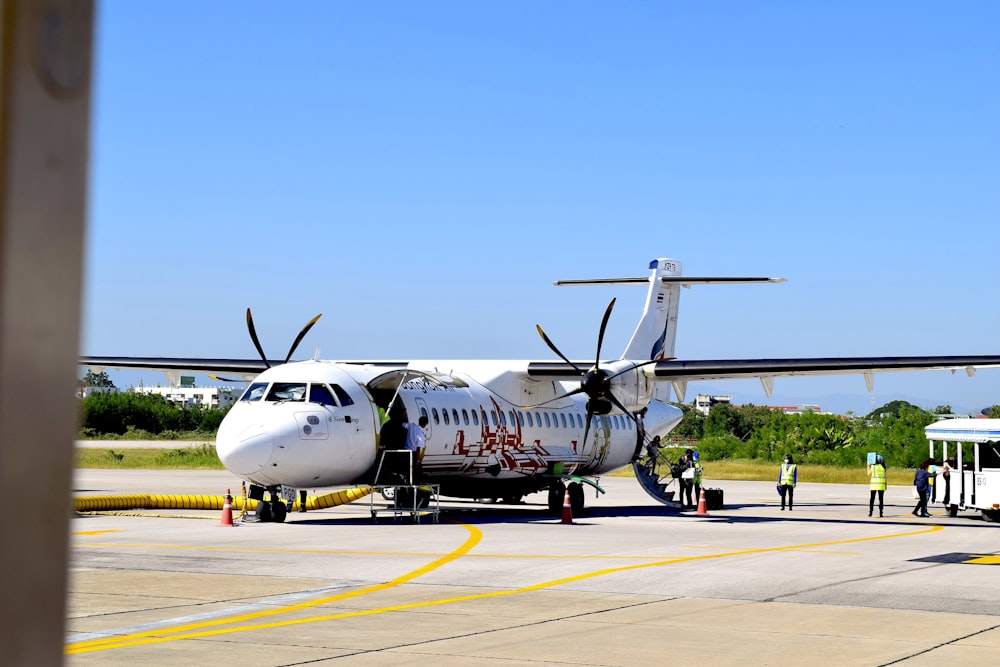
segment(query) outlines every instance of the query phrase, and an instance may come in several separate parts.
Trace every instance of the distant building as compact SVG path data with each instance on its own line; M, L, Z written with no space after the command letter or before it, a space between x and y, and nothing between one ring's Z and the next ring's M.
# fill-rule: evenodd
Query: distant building
M731 404L732 399L732 395L710 395L700 394L695 398L694 409L701 414L707 416L714 405L721 404Z
M184 407L193 408L197 407L202 408L227 409L233 405L243 393L243 389L230 387L193 387L189 386L159 387L139 386L130 389L136 393L153 394L160 395L170 402Z

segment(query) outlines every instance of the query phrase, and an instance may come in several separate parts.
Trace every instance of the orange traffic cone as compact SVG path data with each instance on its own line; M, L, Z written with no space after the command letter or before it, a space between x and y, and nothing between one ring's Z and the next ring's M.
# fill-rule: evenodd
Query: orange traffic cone
M227 489L222 512L222 516L220 521L219 526L223 526L234 527L232 508L232 497L230 493L230 489Z
M696 513L698 515L707 515L707 505L705 495L705 491L704 487L701 487L698 505Z
M564 524L573 524L572 510L570 502L570 498L569 491L567 490L564 497L564 502L561 522Z

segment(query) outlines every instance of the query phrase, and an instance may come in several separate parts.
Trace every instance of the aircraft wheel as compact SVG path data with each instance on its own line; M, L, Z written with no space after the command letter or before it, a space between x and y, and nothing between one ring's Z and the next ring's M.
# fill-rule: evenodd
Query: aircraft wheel
M566 489L564 482L558 481L548 488L548 509L550 514L557 515L561 515Z
M259 522L270 522L272 519L272 502L260 500L257 506L256 515Z
M509 496L502 499L503 503L508 504L516 505L522 503L522 496Z
M280 500L275 499L271 501L272 509L271 507L272 520L279 523L284 522L287 515L287 506Z
M948 506L948 516L952 518L956 517L958 513L959 509L957 505L952 504Z
M569 496L571 509L574 516L581 515L584 509L585 504L583 483L573 482L568 485Z

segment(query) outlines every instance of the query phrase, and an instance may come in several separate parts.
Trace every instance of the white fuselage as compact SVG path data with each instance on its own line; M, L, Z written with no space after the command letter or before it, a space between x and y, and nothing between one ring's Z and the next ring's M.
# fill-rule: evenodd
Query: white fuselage
M224 465L235 474L264 487L315 488L372 481L379 462L380 409L392 402L405 408L410 423L427 414L423 471L429 481L440 483L444 494L474 497L530 492L547 486L554 474L598 475L626 466L637 452L637 424L620 412L593 417L585 443L586 396L582 394L551 400L575 388L577 384L530 380L516 362L446 362L420 361L393 368L308 360L272 368L258 376L223 421L217 436L217 450ZM652 400L644 421L648 435L665 435L682 418L680 409ZM427 374L426 369L448 368L447 373Z

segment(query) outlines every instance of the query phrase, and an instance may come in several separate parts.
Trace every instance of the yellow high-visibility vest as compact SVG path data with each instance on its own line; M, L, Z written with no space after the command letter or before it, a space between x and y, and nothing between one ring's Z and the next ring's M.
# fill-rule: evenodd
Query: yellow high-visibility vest
M791 486L794 484L795 476L796 464L782 464L780 483L783 486Z
M886 471L884 466L880 464L876 464L871 466L870 490L886 490Z

